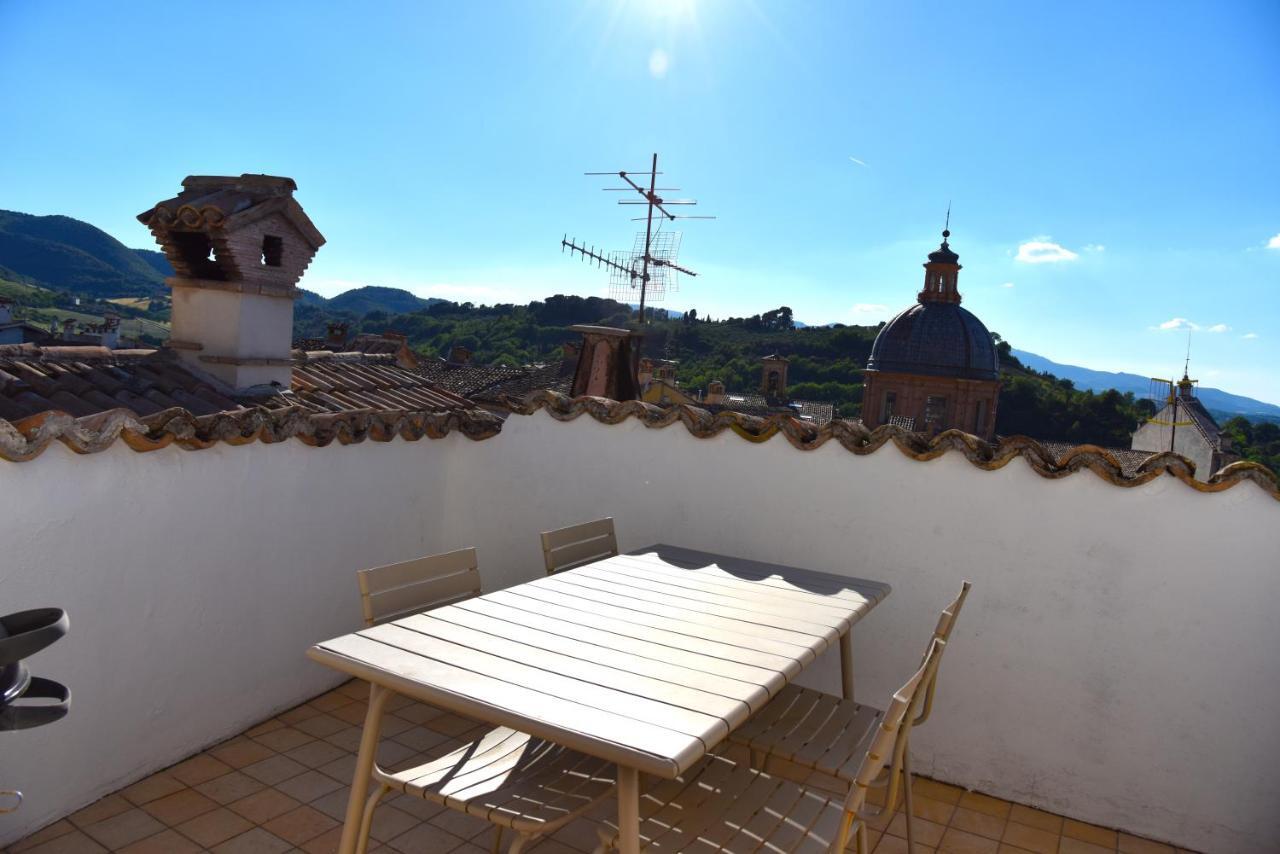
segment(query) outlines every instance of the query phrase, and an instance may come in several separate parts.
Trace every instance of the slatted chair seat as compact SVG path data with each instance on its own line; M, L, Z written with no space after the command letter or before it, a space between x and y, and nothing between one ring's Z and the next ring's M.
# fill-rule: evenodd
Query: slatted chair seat
M763 709L731 734L730 741L751 749L756 754L766 754L850 783L883 715L882 710L790 683Z
M727 854L842 854L851 842L857 854L869 854L866 798L871 781L880 773L893 750L899 728L919 693L922 684L931 678L945 643L935 641L920 668L894 696L885 714L879 717L871 738L867 740L852 783L846 795L816 790L713 753L678 779L650 783L641 793L639 817L640 850L654 854L673 854L677 852L723 852ZM607 821L599 826L600 852L621 848L618 827Z
M502 726L486 732L482 738L426 763L392 773L379 770L374 772L374 779L392 789L438 803L532 837L547 835L612 793L617 772L613 764Z
M789 683L758 713L728 736L729 745L749 748L752 765L769 771L771 760L784 760L809 771L818 771L849 784L853 783L868 744L875 735L877 723L884 715L879 709ZM936 673L923 685L899 734L885 772L873 784L888 787L887 808L896 809L898 781L902 780L909 848L913 842L913 804L909 744L910 729L925 722L930 714L936 686ZM956 598L941 614L929 642L931 651L935 642L947 643L971 586L966 580Z

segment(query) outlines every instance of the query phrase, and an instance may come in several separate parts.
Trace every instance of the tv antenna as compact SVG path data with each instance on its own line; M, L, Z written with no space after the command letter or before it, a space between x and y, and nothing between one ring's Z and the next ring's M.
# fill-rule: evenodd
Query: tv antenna
M627 186L601 188L607 192L635 192L641 199L630 198L618 199L618 205L646 205L645 216L631 218L646 223L645 233L637 234L632 252L604 252L569 239L566 233L562 239L562 249L610 270L610 296L629 303L638 290L640 324L646 324L645 308L646 300L660 301L667 291L678 290L678 273L695 276L695 272L676 263L679 251L681 232L661 231L665 222L680 219L716 219L712 216L677 215L669 211L668 207L697 205L693 199L665 199L658 192L678 192L678 188L658 188L656 184L658 155L654 152L650 169L645 172L586 172L587 176L617 175ZM648 182L647 188L633 179L633 174ZM657 230L654 226L655 210L659 218Z

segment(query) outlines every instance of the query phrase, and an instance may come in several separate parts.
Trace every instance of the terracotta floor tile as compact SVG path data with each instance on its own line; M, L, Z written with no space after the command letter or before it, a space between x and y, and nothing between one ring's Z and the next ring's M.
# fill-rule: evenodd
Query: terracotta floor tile
M350 726L327 737L323 740L350 753L357 753L362 739L362 729L357 726Z
M339 824L301 846L301 849L309 854L336 854L342 835L343 827Z
M370 693L370 688L369 683L358 679L353 679L344 683L335 690L353 699L360 700L367 700Z
M873 849L874 854L923 854L932 854L936 849L917 844L914 852L908 852L905 839L886 834L882 836Z
M269 786L274 785L309 770L305 766L283 755L276 755L270 758L245 767L241 769L243 773Z
M274 718L272 718L247 730L244 734L249 737L256 738L261 735L275 730L284 727L284 723Z
M329 712L334 709L353 703L352 699L336 689L320 696L309 701L308 705L322 712Z
M392 740L400 744L418 751L433 751L449 739L449 737L426 726L420 726L416 725L394 736Z
M176 826L194 817L217 808L217 803L194 789L185 789L170 795L150 802L142 807L149 814L166 825L172 827Z
M1077 839L1114 850L1118 847L1118 835L1116 831L1066 818L1062 832L1065 837Z
M396 838L417 825L424 824L421 820L389 805L382 805L375 811L370 832L371 838L383 842L387 842Z
M209 754L235 769L243 767L268 758L273 755L273 749L251 739L246 739L231 744L221 745L210 750Z
M202 854L203 848L172 829L166 829L160 833L134 843L120 850L122 854Z
M390 841L387 847L403 854L420 854L420 852L433 852L433 854L446 854L463 845L465 840L447 833L429 823L418 823L414 828Z
M346 727L349 723L327 714L321 713L293 725L293 727L318 739L334 733Z
M1007 818L1011 810L1010 802L975 792L964 792L959 802L959 806L1002 818Z
M186 788L185 784L166 773L161 772L143 779L120 791L120 795L135 805L140 806L151 801L174 793Z
M420 752L399 742L389 741L381 741L378 747L377 754L377 762L384 767L392 766Z
M38 845L45 843L77 830L67 819L62 819L47 826L10 846L10 854L20 854Z
M118 794L111 794L70 815L69 820L72 824L82 829L87 826L130 810L134 806Z
M99 854L108 850L99 844L79 830L74 830L70 832L25 850L23 854Z
M1118 850L1124 854L1174 854L1173 846L1123 833L1119 833Z
M998 854L1034 854L1034 852L1004 843L1001 843L998 849Z
M938 849L939 853L946 852L950 854L997 854L999 845L996 841L965 832L955 828L948 828L944 834Z
M998 817L961 807L957 807L950 820L950 826L981 836L998 840L1004 835L1006 820Z
M367 706L362 703L352 703L352 704L335 709L328 713L332 716L350 725L363 726L365 720Z
M395 711L396 715L413 724L420 724L446 713L441 709L422 703L414 703Z
M199 754L168 769L166 773L189 786L194 786L198 784L230 772L234 769L208 754Z
M212 849L217 854L277 854L291 850L293 846L286 841L281 839L258 827L231 839Z
M954 805L935 800L929 797L917 796L914 799L914 814L918 817L946 825L949 821L956 808Z
M292 726L300 722L316 716L322 714L322 711L306 704L302 704L276 716L282 721Z
M308 803L341 788L341 784L332 778L318 771L311 770L276 785L276 789L303 803Z
M273 751L283 753L314 740L314 737L291 727L282 727L254 737L255 742L268 748Z
M484 820L453 809L446 809L431 819L431 823L447 832L464 839L470 840L487 831L492 825Z
M946 829L946 825L923 819L918 814L913 822L914 841L919 844L936 847ZM906 817L904 813L898 812L890 823L885 832L891 835L906 838Z
M251 829L253 825L250 821L228 809L221 807L196 817L175 827L181 834L206 848L211 848Z
M1009 817L1010 821L1056 834L1062 834L1063 817L1048 812L1019 804L1013 804Z
M913 791L915 795L929 797L942 802L954 805L958 803L965 790L959 787L926 778L913 777Z
M276 817L301 805L297 801L273 789L268 788L228 805L231 810L257 825L261 825Z
M344 821L349 798L350 786L344 786L338 789L312 801L310 805L340 822Z
M353 780L356 763L356 757L352 755L347 755L316 769L344 784L348 784Z
M349 751L343 749L323 740L315 740L289 751L285 755L297 762L309 768L317 768L344 756L350 755Z
M1059 846L1059 834L1010 821L1006 827L1002 842L1019 847L1041 854L1056 854Z
M1113 847L1102 846L1070 837L1064 836L1060 838L1059 854L1113 854L1117 850Z
M238 771L233 772L200 784L194 789L219 804L224 805L248 796L264 789L266 785Z
M114 851L166 829L163 824L141 809L132 807L126 811L81 829L94 840L109 849Z
M309 806L301 806L268 822L262 826L275 835L298 846L335 827L338 823L327 815Z
M425 725L439 732L455 737L460 736L476 727L476 722L456 715L446 713L425 721Z

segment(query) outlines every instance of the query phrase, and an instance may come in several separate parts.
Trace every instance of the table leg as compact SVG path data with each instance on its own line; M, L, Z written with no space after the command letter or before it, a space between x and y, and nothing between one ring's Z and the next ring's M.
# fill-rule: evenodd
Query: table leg
M846 631L840 638L840 649L843 698L850 700L854 700L854 683L851 638L851 631Z
M354 854L369 788L372 770L376 756L384 708L389 698L394 694L393 690L371 683L371 691L347 809L345 822L338 854Z
M640 849L639 836L639 774L637 770L619 765L617 771L619 846L620 854L639 854Z

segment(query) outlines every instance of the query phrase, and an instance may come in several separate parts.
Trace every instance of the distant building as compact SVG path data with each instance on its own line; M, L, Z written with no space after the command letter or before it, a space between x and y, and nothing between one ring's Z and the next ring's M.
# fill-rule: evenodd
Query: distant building
M875 340L865 374L861 420L871 429L889 423L932 434L955 427L988 440L994 436L1000 379L997 353L989 331L976 316L960 306L961 296L957 288L959 265L958 256L947 243L950 232L944 229L942 246L928 256L924 286L915 303L885 324Z
M1134 432L1131 445L1132 450L1154 453L1172 451L1189 459L1195 464L1195 475L1198 480L1207 481L1212 474L1236 458L1230 451L1230 442L1213 417L1194 394L1194 382L1184 370L1184 376L1176 385L1176 393L1172 394L1162 409Z
M43 327L26 320L15 320L12 313L13 302L6 298L0 298L0 345L11 344L36 343L43 343L57 336Z
M836 408L833 403L791 399L787 387L788 359L775 353L761 358L761 383L755 392L728 392L721 381L710 381L705 392L685 389L678 384L675 375L676 361L643 358L640 363L639 379L643 401L663 405L686 404L700 407L715 412L727 410L760 417L782 413L819 426L833 420Z

